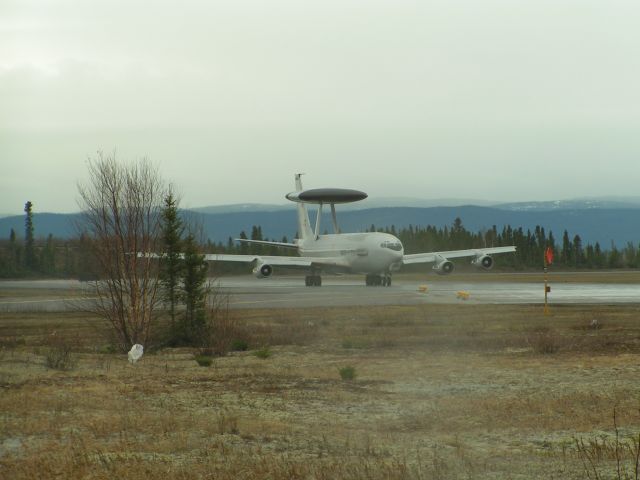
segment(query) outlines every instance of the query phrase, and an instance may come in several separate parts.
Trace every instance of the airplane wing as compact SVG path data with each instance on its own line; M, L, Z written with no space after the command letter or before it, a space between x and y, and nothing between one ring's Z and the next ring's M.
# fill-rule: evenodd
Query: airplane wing
M517 248L514 246L508 246L504 247L497 247L476 249L435 252L411 254L403 256L403 264L430 263L441 261L452 258L473 257L477 258L487 255L515 252Z
M299 246L295 243L286 243L282 242L270 241L252 240L248 239L236 238L235 241L252 244L275 246L287 248L292 248L297 249Z
M235 254L204 254L204 260L214 262L227 262L256 263L262 265L267 264L272 266L295 267L309 268L310 267L348 267L348 265L343 257L314 257L292 256L245 255ZM138 257L155 258L163 258L162 254L138 252Z
M251 263L257 261L261 261L272 265L289 266L310 267L312 263L304 257L282 256L243 255L233 254L206 254L204 257L206 261L219 262L236 262Z
M254 262L276 266L295 267L332 266L343 267L347 266L344 259L340 257L314 257L292 256L245 255L222 254L205 254L205 261L236 262L250 263Z

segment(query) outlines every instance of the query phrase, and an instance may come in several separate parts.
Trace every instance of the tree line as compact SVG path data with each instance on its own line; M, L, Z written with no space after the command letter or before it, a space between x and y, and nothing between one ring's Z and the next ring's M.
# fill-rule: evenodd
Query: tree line
M476 232L465 229L461 218L456 218L450 226L443 227L412 225L400 229L393 226L379 228L372 224L366 231L377 231L391 233L401 240L407 254L423 252L514 245L518 248L516 255L503 255L495 257L500 268L519 270L542 268L544 250L550 246L555 254L554 264L556 268L575 269L615 269L640 267L640 245L629 242L620 249L613 243L605 246L583 242L579 234L571 235L566 229L559 240L542 226L537 226L532 230L506 225L499 229L495 226ZM32 203L28 201L25 205L25 230L21 238L12 228L5 240L0 238L0 278L25 278L42 277L92 279L96 274L95 258L89 254L89 239L86 233L81 233L74 238L66 239L55 238L50 234L45 237L36 237ZM214 253L269 255L290 254L275 246L240 243L229 237L227 242L198 242L194 235L193 240L201 250ZM257 240L272 240L263 235L261 226L255 224L248 235L244 230L239 233L238 238ZM217 265L213 271L217 274L246 271L246 266L239 264ZM288 243L289 239L285 236L276 241Z
M45 237L19 237L15 230L11 229L7 238L0 240L0 278L77 278L82 280L94 277L93 261L87 253L87 237L82 235L69 239L57 238L50 234Z
M547 233L544 227L536 226L534 230L506 225L500 230L495 225L490 228L475 232L465 229L461 218L456 218L450 226L443 227L411 225L401 228L393 226L380 228L373 225L366 229L367 232L384 232L397 236L403 244L405 254L425 252L494 247L516 245L517 254L496 256L497 264L506 269L522 270L542 268L544 252L548 246L554 251L554 264L557 268L574 269L599 269L638 268L640 264L640 245L629 242L620 250L613 242L607 248L603 248L599 242L592 244L583 242L579 234L571 236L567 230L563 231L562 237L559 242L550 229ZM281 248L267 245L255 245L236 242L230 237L226 243L209 241L206 248L213 253L272 255L283 254ZM240 232L239 238L257 240L276 240L263 237L261 226L254 225L249 236L244 231ZM287 243L287 236L276 241Z

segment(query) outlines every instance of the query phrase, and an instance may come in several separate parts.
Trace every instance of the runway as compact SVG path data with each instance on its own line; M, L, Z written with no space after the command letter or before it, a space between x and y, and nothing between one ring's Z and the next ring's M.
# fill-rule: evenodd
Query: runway
M482 281L457 281L453 278L444 282L428 276L424 280L396 277L391 287L366 287L360 277L323 277L323 287L304 287L304 277L277 277L259 280L252 276L224 277L214 282L220 293L228 296L231 308L300 308L344 306L416 305L432 303L449 304L541 304L544 299L543 283L504 281L503 275L495 282L485 275ZM40 281L0 281L0 312L61 311L82 310L91 300L91 292L86 283L70 280L44 280ZM640 303L640 283L552 283L549 298L549 304L603 304Z
M220 290L229 295L231 305L235 308L274 308L344 306L408 305L431 303L452 304L456 303L481 304L527 304L544 303L544 285L540 283L494 282L458 282L454 281L436 282L396 279L391 287L367 287L360 279L323 278L323 287L305 287L303 277L295 278L258 280L251 277L233 277L219 281ZM595 304L640 303L640 284L559 283L553 286L548 298L550 304Z

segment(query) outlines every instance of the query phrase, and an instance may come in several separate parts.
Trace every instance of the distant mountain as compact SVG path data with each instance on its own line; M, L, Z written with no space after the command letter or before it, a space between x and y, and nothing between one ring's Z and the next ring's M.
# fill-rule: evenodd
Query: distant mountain
M188 209L197 213L212 214L226 213L249 212L261 212L270 211L287 210L291 208L291 203L278 205L274 204L264 204L248 203L246 204L235 204L200 207Z
M494 207L502 209L520 211L548 211L552 210L603 209L640 209L640 197L594 197L588 198L563 200L534 202L523 202L495 204Z
M518 211L539 211L562 210L595 209L640 209L640 196L632 197L590 197L562 200L518 202L498 202L474 199L454 198L425 199L410 197L370 197L362 201L339 206L341 211L362 210L377 208L389 208L402 207L421 208L475 206L490 207L498 209ZM276 211L292 209L291 203L275 204L265 204L247 203L199 207L189 209L201 213L211 213L215 214L224 213Z
M504 225L509 225L513 228L520 228L534 230L537 225L544 227L547 232L552 231L557 240L560 240L565 229L572 236L579 234L585 244L598 242L607 250L613 241L617 246L623 246L630 241L637 245L640 240L640 209L577 209L550 211L519 211L473 206L455 207L413 208L391 208L373 209L354 212L344 212L339 219L342 227L348 231L360 231L373 224L377 227L394 225L401 228L410 225L434 225L439 227L450 226L458 216L467 230L475 231L491 228L494 224L500 231ZM329 226L328 220L322 224Z
M398 229L411 225L418 226L434 225L438 227L450 226L458 216L466 228L474 232L495 226L500 230L506 225L533 231L537 225L544 227L547 232L552 231L557 240L561 240L564 230L572 236L579 234L585 244L599 242L604 249L608 249L613 241L620 248L630 241L637 245L640 240L640 208L586 208L582 204L582 208L530 209L521 208L515 209L472 206L432 207L428 208L400 207L371 208L360 210L339 210L338 219L342 231L347 232L363 231L373 225L379 228L393 225ZM287 209L256 211L242 211L218 213L201 213L190 211L182 212L185 217L201 222L206 236L216 242L238 237L242 230L249 236L253 225L260 225L264 237L279 240L285 235L290 240L296 235L297 223L294 205L289 205ZM36 237L45 237L50 233L57 237L68 238L75 234L74 224L79 218L80 214L65 214L35 213L34 220ZM0 218L0 238L8 238L12 227L20 238L24 231L24 215ZM332 231L329 213L323 215L323 230ZM311 222L315 222L315 209L310 209Z
M362 201L350 204L341 205L340 210L360 210L376 208L391 208L400 207L423 208L442 207L463 206L467 205L484 206L488 207L493 206L495 202L486 201L475 199L444 198L438 199L424 199L409 197L370 197Z
M340 205L340 211L358 210L362 210L374 208L397 207L405 207L424 208L444 206L460 206L465 205L488 206L493 206L496 202L485 201L476 199L456 199L452 198L436 199L424 199L409 197L370 197L365 200L353 203ZM234 204L210 206L191 208L189 210L201 213L211 213L216 214L221 213L254 212L291 210L292 204L288 202L281 204L258 204L254 203L242 204Z
M36 237L45 237L51 234L56 237L63 238L67 238L72 237L75 233L74 223L80 218L80 214L33 213L34 233ZM24 236L25 220L25 215L14 216L0 218L0 238L8 239L12 228L18 237Z

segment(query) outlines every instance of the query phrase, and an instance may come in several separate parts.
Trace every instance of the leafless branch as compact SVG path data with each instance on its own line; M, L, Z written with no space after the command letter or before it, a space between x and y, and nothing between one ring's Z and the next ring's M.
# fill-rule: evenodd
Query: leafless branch
M154 318L154 311L159 303L157 269L150 256L138 256L137 252L152 252L158 245L160 230L159 208L166 189L155 167L146 159L126 165L115 160L115 154L107 156L98 151L98 157L88 162L89 180L86 185L78 185L82 214L81 230L91 239L88 243L97 263L99 277L92 285L96 299L93 305L94 312L105 319L113 326L124 350L134 343L147 343Z

